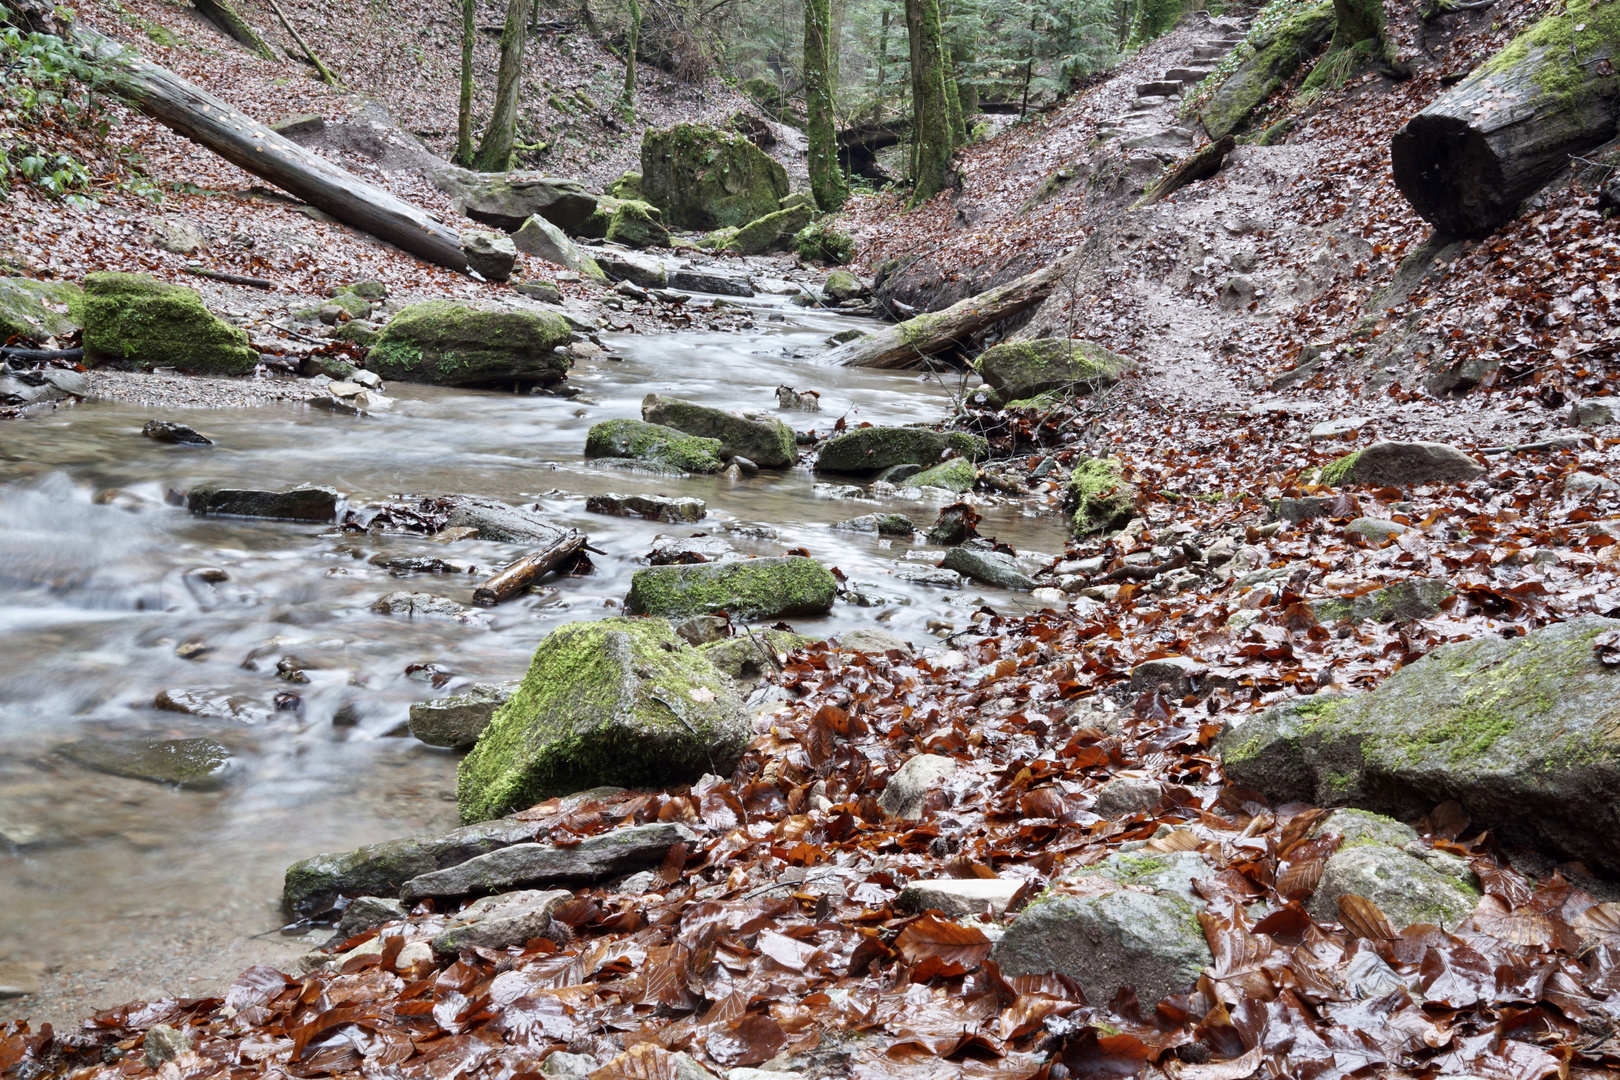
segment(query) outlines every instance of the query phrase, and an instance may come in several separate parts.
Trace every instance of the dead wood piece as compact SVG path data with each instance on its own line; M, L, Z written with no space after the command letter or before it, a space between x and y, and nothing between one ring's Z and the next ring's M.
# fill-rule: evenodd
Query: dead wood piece
M1184 567L1187 561L1185 553L1179 553L1160 563L1148 566L1122 566L1103 575L1099 580L1105 582L1124 580L1149 580L1165 572Z
M1155 185L1141 200L1141 205L1149 205L1158 202L1191 183L1216 175L1235 148L1235 137L1228 135L1211 143L1184 159Z
M333 86L340 86L339 82L293 26L275 0L266 0L280 22L316 69L323 81Z
M274 282L266 279L220 271L216 271L200 267L187 266L183 268L185 272L205 278L246 286L270 290L275 288Z
M522 593L541 577L577 554L585 547L586 536L577 532L570 532L565 538L550 547L524 556L508 566L475 590L473 598L475 603L484 606L494 606Z

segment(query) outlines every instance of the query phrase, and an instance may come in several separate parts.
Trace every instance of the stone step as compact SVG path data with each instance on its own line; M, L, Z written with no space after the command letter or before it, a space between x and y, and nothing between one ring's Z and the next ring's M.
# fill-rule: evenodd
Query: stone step
M1155 110L1171 99L1160 96L1151 97L1139 98L1130 106L1132 112L1138 113Z
M1194 85L1203 80L1213 68L1197 68L1184 67L1168 70L1163 77L1167 80L1176 80L1187 85Z
M1130 149L1184 149L1190 147L1193 141L1193 135L1190 130L1173 127L1132 137L1123 141L1122 145Z
M1222 46L1201 45L1192 47L1192 59L1218 59L1228 50Z
M1137 98L1156 96L1166 97L1171 96L1178 96L1182 93L1183 83L1179 80L1162 80L1135 85L1135 89Z

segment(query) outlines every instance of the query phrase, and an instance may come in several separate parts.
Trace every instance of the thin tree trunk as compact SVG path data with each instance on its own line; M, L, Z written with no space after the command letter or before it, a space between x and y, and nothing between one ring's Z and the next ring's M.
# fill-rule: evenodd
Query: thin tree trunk
M876 69L877 79L877 92L875 96L873 124L881 124L883 115L885 98L884 93L887 62L887 49L891 19L891 12L886 6L882 13Z
M943 55L938 0L905 0L912 66L914 173L915 186L911 202L916 206L948 187L951 144L946 103Z
M808 169L812 194L821 210L830 212L842 206L848 194L837 159L837 143L833 112L831 77L828 54L831 21L829 0L804 0L804 16L803 73L808 116Z
M255 28L241 17L229 0L193 0L197 9L227 36L260 54L268 60L278 61L282 60L265 41Z
M339 82L292 25L275 0L267 0L270 7L288 33L313 64L322 79L330 85L339 86Z
M1038 16L1032 16L1031 25L1031 38L1030 55L1026 63L1020 109L1020 119L1027 115L1035 58L1034 33L1038 27Z
M642 11L638 0L628 0L630 11L630 21L628 25L625 80L621 96L621 106L633 115L635 96L636 63L642 17Z
M454 157L455 164L465 167L471 166L473 157L472 134L472 107L474 87L473 76L473 59L476 30L476 0L461 0L462 26L460 84L458 112L457 142Z
M502 35L495 104L491 118L474 158L473 168L485 172L502 172L510 168L522 80L524 51L526 36L526 0L509 0Z

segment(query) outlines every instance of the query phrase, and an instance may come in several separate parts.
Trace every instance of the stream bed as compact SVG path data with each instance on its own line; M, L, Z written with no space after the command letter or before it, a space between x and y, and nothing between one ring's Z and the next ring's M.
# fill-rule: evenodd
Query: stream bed
M794 429L939 420L949 410L949 391L937 377L821 367L801 358L852 321L760 298L756 331L603 338L619 357L578 361L569 381L584 391L576 400L390 384L393 412L357 419L296 405L185 412L100 400L0 426L0 990L36 983L37 994L0 999L0 1021L26 1016L62 1025L124 1000L214 994L250 963L287 964L315 939L280 931L280 879L287 864L312 854L455 825L455 755L399 734L410 703L454 692L469 683L520 678L537 643L557 624L618 614L631 577L659 535L721 534L747 555L802 548L890 602L871 608L840 601L826 619L796 621L798 631L827 637L854 626L881 626L923 644L932 618L966 626L975 595L1010 613L1029 608L1028 598L967 583L961 593L896 580L891 566L920 545L831 529L832 523L881 510L906 514L926 530L943 499L919 497L876 500L820 497L807 467L735 481L712 477L672 479L595 467L581 453L589 426L604 419L635 416L649 391L728 409L775 412L778 384L821 391L821 413L779 412ZM369 606L385 593L415 589L469 604L473 588L523 549L498 543L342 533L330 527L192 516L164 496L206 482L274 488L300 483L335 485L356 506L402 494L471 494L538 506L547 519L588 532L597 554L591 576L545 580L543 589L502 605L472 624L377 615ZM233 752L227 782L216 791L181 790L89 770L56 752L72 740L132 736L215 738ZM604 492L700 497L710 516L690 527L586 513L585 497ZM1008 505L988 507L980 530L1025 550L1061 552L1064 536L1057 516ZM478 564L480 574L395 576L367 561L378 552L453 557ZM139 432L154 417L190 424L216 441L210 448L158 444ZM209 703L204 717L153 708L156 696L186 690ZM294 685L277 677L277 659L296 654L310 681ZM727 533L728 522L767 525L775 540ZM300 708L276 710L277 694L297 692Z

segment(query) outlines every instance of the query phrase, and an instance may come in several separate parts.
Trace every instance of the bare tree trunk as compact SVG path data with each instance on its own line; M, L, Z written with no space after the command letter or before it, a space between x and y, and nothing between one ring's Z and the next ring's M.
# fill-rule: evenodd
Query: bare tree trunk
M877 90L875 97L873 123L881 125L885 101L884 90L887 62L887 48L892 14L886 6L882 12L878 54L876 66Z
M473 157L472 134L472 106L474 89L473 72L474 47L476 32L476 0L461 0L462 28L460 82L460 92L458 110L457 144L453 160L458 165L465 167L471 166Z
M288 33L313 64L323 81L334 86L340 86L339 82L293 26L275 0L266 0L270 7Z
M819 209L830 212L842 206L849 196L837 158L837 139L833 112L831 72L829 68L830 10L829 0L804 0L804 16L803 73L808 116L808 167L811 190Z
M257 52L268 60L279 62L281 59L253 26L243 19L228 0L194 0L196 8L228 37Z
M510 168L515 136L518 105L521 90L526 32L525 20L527 0L509 0L502 35L495 105L489 122L474 158L473 168L485 172L502 172Z
M913 206L925 201L949 186L951 143L945 94L944 66L938 0L905 0L912 66L914 171L915 186L911 201Z
M636 61L642 17L642 11L638 0L628 0L630 11L630 19L627 35L627 43L625 80L620 101L622 107L633 115L635 95Z

